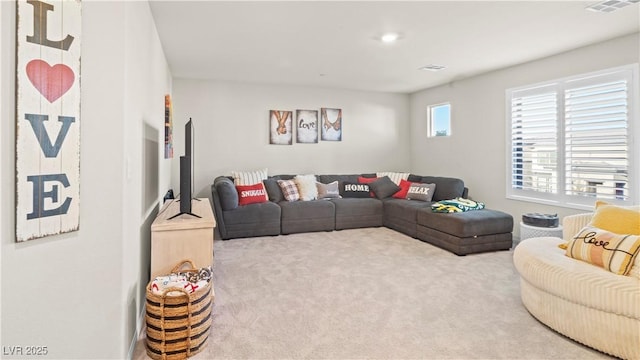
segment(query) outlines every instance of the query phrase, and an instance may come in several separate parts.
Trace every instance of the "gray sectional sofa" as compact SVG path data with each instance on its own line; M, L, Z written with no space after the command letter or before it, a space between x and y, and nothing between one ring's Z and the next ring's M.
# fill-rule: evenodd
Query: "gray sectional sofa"
M238 195L231 176L218 176L211 185L212 195L211 199L220 238L224 240L235 238L276 235L318 231L329 231L355 228L384 226L461 255L478 252L511 249L513 220L510 215L499 211L486 209L452 214L436 214L431 212L431 204L436 201L468 196L468 190L461 179L446 177L423 176L411 174L407 180L412 182L436 184L432 202L392 198L341 198L304 201L286 201L276 181L293 179L296 175L281 175L271 176L263 182L269 197L269 202L245 205L238 205ZM336 181L340 182L357 183L359 177L376 178L376 174L350 174L346 175L316 175L317 182L326 184Z

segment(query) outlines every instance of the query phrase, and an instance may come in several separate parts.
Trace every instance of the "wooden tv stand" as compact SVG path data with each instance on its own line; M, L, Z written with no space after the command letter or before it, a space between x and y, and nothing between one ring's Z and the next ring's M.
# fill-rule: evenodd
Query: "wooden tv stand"
M174 266L182 260L187 259L192 260L197 268L213 265L213 237L215 221L209 199L192 199L192 212L201 218L185 214L180 215L170 220L171 217L180 212L179 200L173 200L164 204L151 226L151 271L150 275L152 280L158 276L169 274Z

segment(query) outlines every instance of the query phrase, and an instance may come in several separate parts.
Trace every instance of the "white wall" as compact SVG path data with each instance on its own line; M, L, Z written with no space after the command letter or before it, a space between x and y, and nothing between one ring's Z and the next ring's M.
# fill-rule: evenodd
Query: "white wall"
M148 2L125 2L124 85L123 100L123 142L125 175L122 177L123 233L121 240L123 252L122 261L122 298L125 303L122 319L123 327L122 340L129 346L145 319L141 315L145 301L145 290L149 280L150 258L150 226L158 210L158 204L164 194L160 189L169 187L171 168L171 160L164 160L164 96L171 93L171 75L158 36ZM145 139L149 137L156 137L157 153L145 155ZM153 162L149 157L155 155L158 167L154 167ZM155 186L155 191L147 191L146 185ZM150 167L144 165L149 161L153 163ZM153 173L144 174L145 169Z
M173 79L175 153L172 182L175 191L179 191L179 156L184 154L184 124L191 116L195 126L195 178L194 193L206 198L210 193L210 186L217 175L229 175L231 170L250 170L267 167L270 174L331 173L354 173L384 171L408 171L410 163L409 154L409 95L306 87L262 85L202 80ZM319 140L318 144L297 144L293 138L293 145L269 145L269 110L293 110L295 123L295 109L318 109L322 107L341 108L343 112L343 137L341 142Z
M518 224L524 212L558 213L560 217L584 211L506 199L506 138L505 93L506 89L637 62L640 56L640 38L637 34L631 35L471 78L432 88L412 94L410 98L412 171L422 174L448 175L462 178L470 189L470 197L486 203L488 207L503 210L515 217L515 236L519 236ZM426 138L426 106L446 101L452 102L452 137Z
M157 129L158 141L162 145L164 110L163 96L170 91L170 74L163 56L147 2L83 2L81 91L82 99L80 125L81 131L80 230L75 232L33 240L19 244L15 243L14 173L15 139L14 107L15 73L15 2L0 2L2 8L0 26L2 37L0 72L1 150L0 165L2 172L1 194L2 304L2 346L48 345L48 358L125 358L130 350L142 301L141 291L148 279L148 220L154 209L142 206L143 124L149 124ZM165 180L158 179L158 188L167 186L170 172L170 161L159 161L159 171Z

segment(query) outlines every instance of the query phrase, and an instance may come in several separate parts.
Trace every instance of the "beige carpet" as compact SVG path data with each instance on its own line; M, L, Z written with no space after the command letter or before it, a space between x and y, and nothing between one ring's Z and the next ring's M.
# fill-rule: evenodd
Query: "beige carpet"
M512 250L460 257L428 244L385 228L362 229L221 241L215 243L214 287L216 295L212 329L207 348L191 359L199 359L607 359L605 355L580 345L556 333L535 320L521 304L518 277L512 262ZM146 359L143 339L137 345L133 359Z

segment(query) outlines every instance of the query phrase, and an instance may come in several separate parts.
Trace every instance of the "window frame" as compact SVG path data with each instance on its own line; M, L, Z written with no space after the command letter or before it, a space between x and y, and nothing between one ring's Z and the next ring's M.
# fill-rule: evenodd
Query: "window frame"
M505 90L506 158L506 198L508 199L576 209L591 210L597 197L566 195L565 172L565 164L566 160L565 151L565 89L573 87L572 84L586 82L593 78L618 77L624 77L628 80L627 85L627 130L628 182L629 200L609 199L601 199L609 203L620 205L638 205L640 198L640 141L639 83L638 79L639 65L636 63L583 74L575 75L528 85L511 88ZM517 97L529 93L535 94L545 88L554 90L556 98L556 128L557 132L556 147L556 158L557 168L556 172L557 188L557 193L548 193L532 190L518 189L513 187L513 165L514 153L512 143L513 128L512 105L513 95L519 93Z
M437 104L427 105L427 138L444 138L452 136L452 106L450 102L442 102ZM449 106L448 130L446 135L436 135L435 132L434 119L432 115L433 110L439 107L443 107L444 106Z

